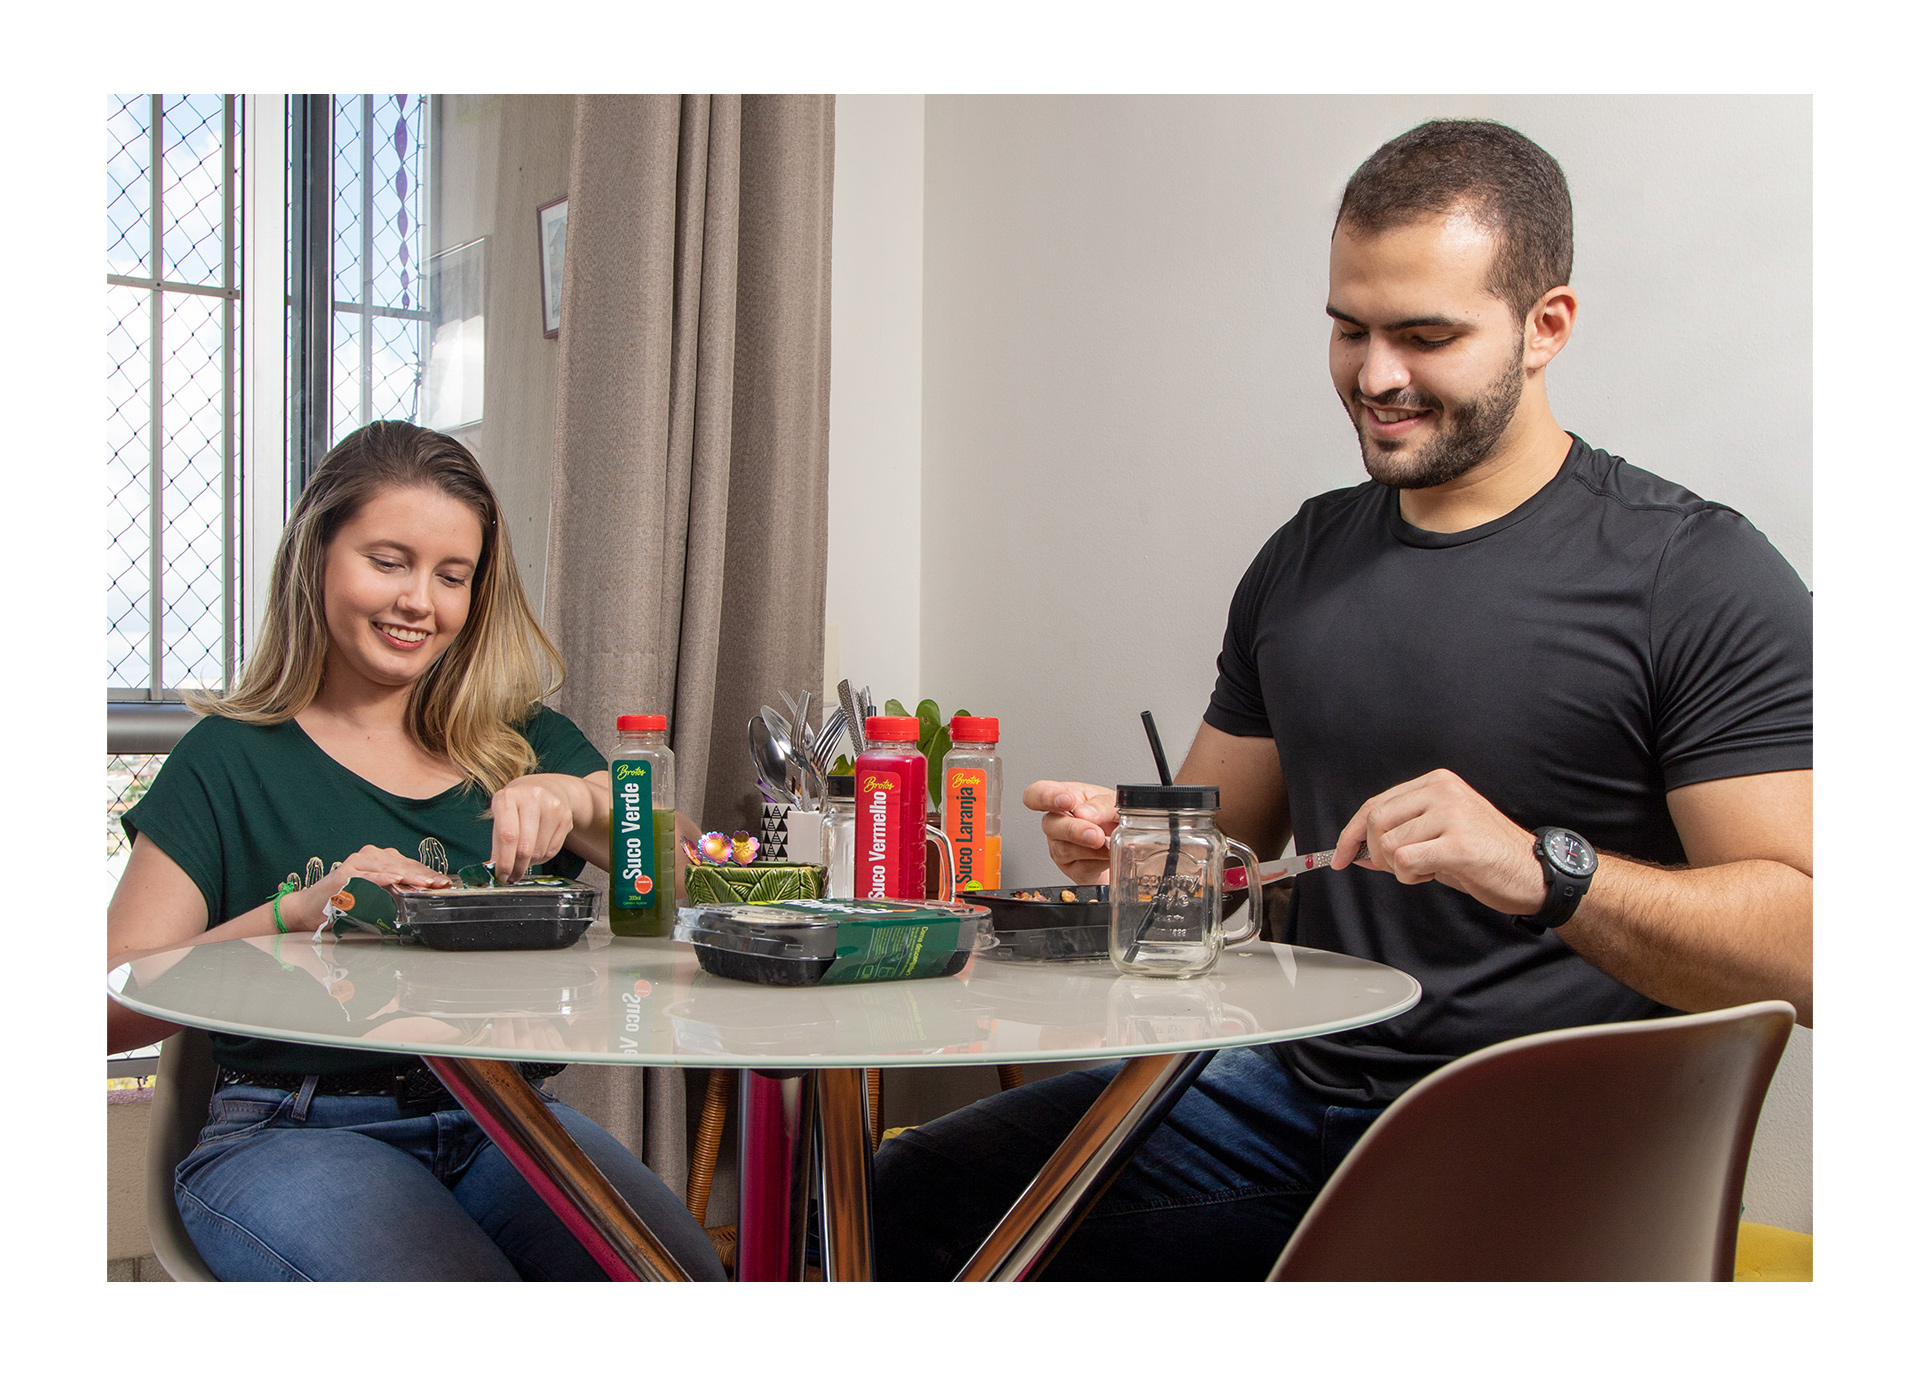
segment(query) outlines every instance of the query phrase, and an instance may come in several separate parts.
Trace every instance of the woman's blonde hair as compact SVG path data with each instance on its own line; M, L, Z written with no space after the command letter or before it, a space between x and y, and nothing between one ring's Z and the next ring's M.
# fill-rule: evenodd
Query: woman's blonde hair
M434 488L475 511L482 528L482 551L473 578L468 619L454 642L413 685L406 718L409 733L430 753L443 757L488 794L535 768L536 755L519 730L540 700L557 690L564 678L563 659L537 623L520 581L495 494L471 452L450 436L402 422L381 420L358 430L333 446L299 497L276 550L264 616L237 683L227 694L182 694L193 710L262 725L284 723L310 704L320 688L330 643L324 604L325 561L335 535L378 493L397 488Z

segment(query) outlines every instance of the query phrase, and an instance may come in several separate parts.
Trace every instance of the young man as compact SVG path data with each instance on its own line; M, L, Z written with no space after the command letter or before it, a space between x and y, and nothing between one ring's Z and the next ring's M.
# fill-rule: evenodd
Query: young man
M1559 165L1522 135L1494 123L1427 124L1383 146L1351 178L1335 225L1330 263L1331 377L1356 429L1369 483L1310 500L1256 557L1233 599L1213 697L1178 780L1220 787L1222 828L1270 854L1338 845L1334 869L1296 883L1284 939L1377 960L1416 975L1425 993L1415 1010L1374 1028L1218 1055L1048 1269L1049 1278L1260 1278L1322 1183L1384 1106L1424 1074L1473 1049L1535 1031L1785 997L1811 1022L1811 609L1806 587L1740 515L1590 447L1553 420L1543 376L1573 328L1571 204ZM897 1138L876 1160L878 1258L883 1278L951 1277L1105 1084L1102 1072L1077 1072L993 1098ZM1076 882L1100 882L1116 817L1110 790L1045 780L1026 789L1058 864Z

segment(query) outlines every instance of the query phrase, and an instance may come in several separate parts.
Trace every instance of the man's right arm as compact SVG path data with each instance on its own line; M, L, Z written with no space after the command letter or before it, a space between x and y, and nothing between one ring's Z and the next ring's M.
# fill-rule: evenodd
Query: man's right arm
M1291 836L1289 808L1275 743L1271 737L1233 736L1202 722L1175 779L1180 784L1211 785L1220 788L1219 826L1224 833L1246 843L1264 858L1277 857ZM1075 884L1106 883L1109 860L1107 839L1119 821L1112 790L1082 783L1047 781L1032 783L1022 795L1025 807L1044 814L1041 824L1054 862Z

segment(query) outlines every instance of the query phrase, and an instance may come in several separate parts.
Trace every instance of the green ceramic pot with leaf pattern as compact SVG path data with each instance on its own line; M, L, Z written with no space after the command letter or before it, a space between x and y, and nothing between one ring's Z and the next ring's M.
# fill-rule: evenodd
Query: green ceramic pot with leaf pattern
M746 865L690 865L686 872L686 902L696 906L745 903L775 903L820 897L823 890L824 866L812 864L770 863Z

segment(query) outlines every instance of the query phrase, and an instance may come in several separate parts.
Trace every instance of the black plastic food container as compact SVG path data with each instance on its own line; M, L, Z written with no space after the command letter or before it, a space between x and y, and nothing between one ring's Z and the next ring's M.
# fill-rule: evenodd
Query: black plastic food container
M398 921L410 926L415 936L430 948L453 951L537 950L559 949L575 944L591 923L598 894L587 886L542 884L538 885L432 890L398 890L395 894Z
M719 905L680 909L673 940L693 945L702 970L721 977L777 986L799 986L936 977L958 973L973 953L993 945L994 936L987 909L970 903L910 902L850 899L813 899L770 904Z
M986 906L992 915L993 928L1001 941L992 953L994 959L1041 962L1105 960L1109 947L1111 907L1107 885L1063 885L967 892L967 900ZM1014 898L1014 893L1039 895L1034 898ZM1077 901L1065 901L1063 894L1073 892Z

